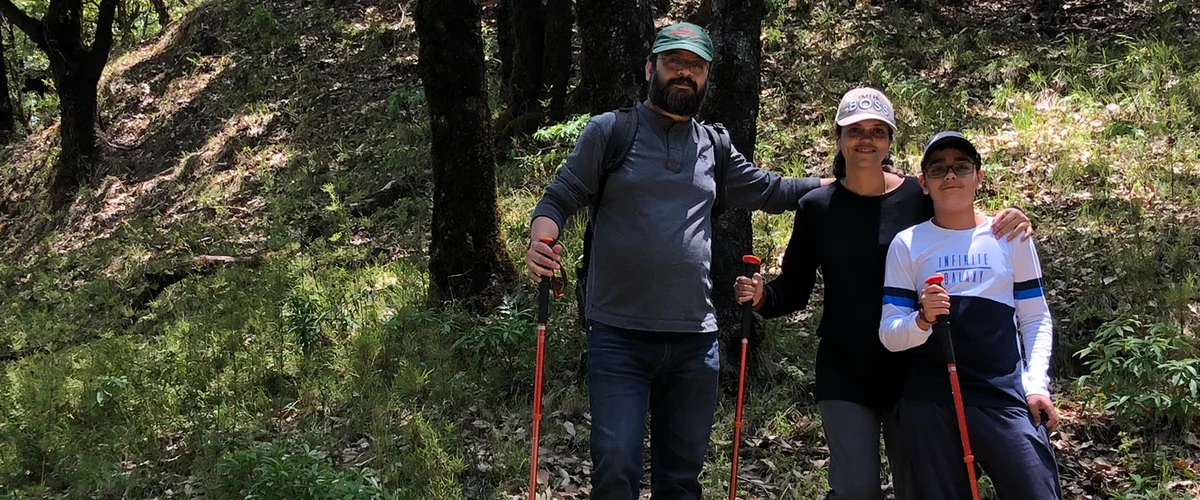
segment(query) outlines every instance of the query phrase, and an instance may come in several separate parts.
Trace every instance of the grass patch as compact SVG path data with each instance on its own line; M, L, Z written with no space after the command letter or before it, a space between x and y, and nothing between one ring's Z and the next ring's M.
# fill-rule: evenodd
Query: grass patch
M532 285L516 282L495 314L478 317L453 304L431 309L425 302L429 215L428 133L412 21L402 9L363 2L315 10L290 1L261 4L237 1L194 5L161 45L130 51L111 65L105 108L120 139L147 138L140 152L116 155L108 172L65 214L50 214L38 189L55 154L45 129L0 152L9 167L0 174L0 251L0 354L7 353L0 390L0 496L24 497L307 496L322 498L506 498L521 495L527 470L534 334ZM1189 481L1200 469L1191 437L1196 416L1190 370L1195 361L1200 159L1196 110L1200 108L1200 39L1188 23L1178 36L1160 31L1144 8L1070 6L1079 24L1031 30L1018 13L996 12L986 3L924 11L820 1L803 4L770 1L764 33L764 91L756 156L763 167L789 175L829 175L833 104L851 85L873 84L892 96L903 128L894 150L899 167L914 173L925 138L943 128L961 128L981 145L987 177L981 211L1017 205L1033 217L1058 336L1056 391L1066 419L1055 438L1067 492L1078 497L1173 498L1199 494ZM762 498L813 498L824 494L827 457L812 390L819 299L807 311L767 324L760 374L749 381L743 465L745 493ZM542 460L554 491L581 496L588 485L590 421L580 359L585 344L569 297L554 304L547 354ZM529 214L588 119L579 115L503 146L497 167L502 227L513 266L522 265ZM710 492L727 489L733 399L723 395L703 480ZM755 249L773 273L791 232L792 216L753 215ZM184 260L200 254L253 258L158 283ZM390 182L399 188L397 202L364 214L354 208ZM569 261L579 260L583 221L577 218L562 239ZM1151 432L1150 420L1173 426Z

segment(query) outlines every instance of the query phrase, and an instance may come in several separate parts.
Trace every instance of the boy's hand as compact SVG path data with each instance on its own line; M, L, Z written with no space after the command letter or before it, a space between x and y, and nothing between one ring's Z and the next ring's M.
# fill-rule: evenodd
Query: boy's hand
M1057 428L1059 421L1059 416L1052 402L1048 396L1042 395L1031 395L1027 397L1027 402L1035 427L1042 424L1042 415L1044 412L1047 418L1045 423L1048 431L1052 432Z
M938 316L949 315L950 298L946 291L941 285L933 284L926 287L922 292L920 299L922 306L920 313L922 321L931 324L936 322Z
M1006 239L1010 241L1021 235L1021 241L1027 241L1033 234L1033 230L1032 225L1027 215L1017 208L1006 208L995 215L992 228L994 235L999 239Z
M755 273L752 280L743 276L738 277L734 286L736 299L739 304L749 301L753 305L757 305L762 302L763 292L763 279L761 273Z

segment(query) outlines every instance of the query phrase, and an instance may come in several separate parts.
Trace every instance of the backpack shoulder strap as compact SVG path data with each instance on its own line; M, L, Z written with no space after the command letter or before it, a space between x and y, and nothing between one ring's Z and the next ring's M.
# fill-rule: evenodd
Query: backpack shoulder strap
M598 203L602 191L609 174L621 166L625 158L631 150L637 127L637 122L633 108L621 108L614 111L615 117L613 127L606 143L601 165L602 169L599 186L594 204Z
M724 211L726 203L726 193L724 187L724 179L727 172L732 152L731 139L727 129L720 123L702 124L708 132L713 145L714 163L714 179L716 187L716 198L713 208L713 217L717 216Z
M626 157L631 150L637 131L637 121L632 108L620 108L614 112L615 116L613 127L605 146L604 155L601 161L601 172L597 190L591 204L593 219L599 207L607 181L611 173L619 168L623 164Z
M583 241L583 261L580 270L585 276L590 258L594 222L598 213L605 188L610 174L622 166L625 159L631 150L637 134L638 120L632 107L626 107L614 111L615 119L612 130L605 145L604 154L601 160L601 171L597 190L592 199L588 221L585 229Z

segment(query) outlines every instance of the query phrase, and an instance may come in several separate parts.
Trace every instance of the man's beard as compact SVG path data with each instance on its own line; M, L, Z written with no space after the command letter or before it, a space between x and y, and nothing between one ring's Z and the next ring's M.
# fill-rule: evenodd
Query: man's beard
M699 88L694 80L685 76L680 76L665 82L661 81L656 70L651 75L650 91L649 98L652 103L667 113L680 116L696 116L703 103L706 95L707 85ZM681 83L690 87L692 92L674 87L675 83Z

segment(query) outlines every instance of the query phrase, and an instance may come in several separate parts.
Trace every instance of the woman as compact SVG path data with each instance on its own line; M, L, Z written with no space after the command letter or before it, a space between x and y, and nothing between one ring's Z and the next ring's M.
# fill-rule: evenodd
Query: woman
M753 279L739 278L734 290L740 303L753 300L754 307L765 319L785 315L805 308L814 286L816 269L821 268L824 284L824 308L818 332L820 339L816 363L816 392L830 456L828 499L881 500L879 438L882 430L898 500L908 499L908 465L891 411L897 403L906 366L905 353L890 353L878 340L886 250L897 232L932 218L932 202L922 191L916 178L885 175L884 163L897 130L891 101L881 92L870 88L857 88L844 95L838 107L835 130L838 149L833 170L839 181L812 191L800 201L791 238L785 253L780 276L764 287L761 275L756 274ZM1010 239L1029 232L1029 220L1017 209L1007 209L996 215L995 234Z

